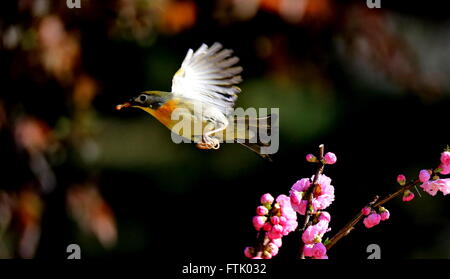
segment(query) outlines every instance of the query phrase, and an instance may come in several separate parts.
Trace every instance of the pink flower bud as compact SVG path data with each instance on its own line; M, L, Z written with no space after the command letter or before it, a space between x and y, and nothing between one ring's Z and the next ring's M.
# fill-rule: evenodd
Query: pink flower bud
M337 159L336 155L334 153L330 152L329 152L324 155L324 160L326 164L330 164L331 165L336 163Z
M258 206L256 210L257 215L262 216L267 215L269 211L268 210L265 206Z
M280 217L276 216L272 216L270 219L272 224L274 225L278 225L280 222Z
M401 174L397 176L397 182L402 186L404 186L406 183L406 177L402 174Z
M267 217L263 216L254 216L252 222L253 220L253 224L254 228L258 231L266 224Z
M271 194L267 193L263 195L262 194L261 200L261 204L272 204L274 200L274 198Z
M272 225L269 223L265 223L263 226L263 230L266 231L270 231L272 229Z
M429 171L427 170L421 170L419 174L419 180L423 183L429 181L431 176Z
M446 165L450 165L450 152L448 151L443 152L441 155L441 159L440 157L442 164Z
M248 258L252 258L254 257L253 253L254 255L254 248L252 247L246 247L244 250L244 255Z
M386 209L380 213L381 221L385 221L385 220L389 219L390 215L390 212Z
M306 160L307 162L311 162L312 163L317 162L317 158L312 154L307 154L306 156Z
M370 214L371 212L371 208L369 207L364 207L361 211L362 214L366 216Z
M414 193L408 190L406 190L403 194L403 201L406 202L411 201L414 197Z
M277 225L273 225L272 230L276 233L282 233L283 231L283 226L282 226L278 224Z
M366 227L366 228L370 228L374 227L374 226L379 224L381 220L381 216L379 214L373 213L366 217L363 222Z

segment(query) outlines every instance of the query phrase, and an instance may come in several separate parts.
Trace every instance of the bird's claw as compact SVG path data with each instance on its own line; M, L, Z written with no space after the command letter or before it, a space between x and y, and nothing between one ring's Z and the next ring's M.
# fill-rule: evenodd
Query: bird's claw
M197 148L202 149L219 149L220 147L220 142L217 138L209 137L203 137L203 141L196 144Z

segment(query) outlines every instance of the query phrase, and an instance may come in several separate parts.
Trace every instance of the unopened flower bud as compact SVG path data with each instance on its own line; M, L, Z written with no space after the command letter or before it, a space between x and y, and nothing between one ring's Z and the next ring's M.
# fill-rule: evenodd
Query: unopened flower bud
M265 206L258 206L256 210L257 215L262 216L267 215L269 211Z
M253 224L256 230L258 231L266 224L267 218L268 217L262 216L254 216L253 219Z
M419 174L419 180L423 183L429 181L431 176L430 171L426 170L421 170Z
M366 227L366 228L370 228L374 227L374 226L379 224L381 220L381 216L380 215L376 213L372 213L363 220L363 222Z
M406 202L411 201L414 197L414 193L409 190L406 190L403 194L403 201Z
M312 154L307 154L306 157L306 161L309 162L313 163L318 161L316 157Z
M448 151L444 151L441 155L441 159L440 157L442 164L446 165L450 165L450 152Z
M337 159L336 155L334 153L330 152L329 152L324 155L324 160L326 164L330 164L331 165L336 163Z
M366 216L368 216L371 212L371 208L369 207L364 207L361 211L362 214Z
M386 209L384 207L380 207L380 213L381 221L385 221L385 220L389 219L390 215L390 212Z
M273 204L274 198L271 194L267 193L263 195L262 194L261 200L261 204L270 204L271 206L272 202Z
M282 233L283 231L283 226L282 226L278 224L277 225L273 225L272 230L274 231L272 232L278 233Z
M272 216L270 219L271 223L274 225L278 225L280 222L280 217L276 216Z
M244 250L244 255L248 258L253 258L254 256L254 248L252 247L246 247Z
M406 183L406 177L402 174L401 174L397 176L397 182L402 186L404 186Z
M272 229L272 225L269 223L265 223L262 228L263 228L264 231L270 231Z

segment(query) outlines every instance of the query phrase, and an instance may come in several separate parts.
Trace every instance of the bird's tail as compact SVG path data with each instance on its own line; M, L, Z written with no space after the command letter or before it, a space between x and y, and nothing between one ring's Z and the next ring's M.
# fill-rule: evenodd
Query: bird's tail
M262 147L268 147L269 143L262 142L258 133L261 131L265 131L265 135L270 136L271 132L271 122L273 115L271 114L263 118L237 117L234 118L235 136L235 141L239 143L258 154L265 159L272 161L271 156L267 154L261 152Z

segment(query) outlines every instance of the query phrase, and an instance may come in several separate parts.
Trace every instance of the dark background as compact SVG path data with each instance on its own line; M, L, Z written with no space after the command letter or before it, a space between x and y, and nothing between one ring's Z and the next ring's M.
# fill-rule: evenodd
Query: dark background
M325 169L336 189L336 200L328 210L332 216L330 237L376 195L385 195L397 190L396 177L400 172L413 179L420 169L437 167L439 156L448 143L447 128L450 85L447 75L450 63L449 19L443 4L402 1L393 4L382 0L382 9L369 10L363 1L307 0L304 10L286 14L281 7L283 1L265 0L245 11L245 1L138 1L82 2L82 9L68 9L63 1L9 1L1 4L0 143L1 180L0 185L0 257L67 258L66 246L74 242L81 246L83 258L155 259L159 261L242 260L244 247L254 244L256 234L250 221L263 193L286 194L294 182L315 172L314 166L304 161L306 153L316 153L320 143L338 156L338 163ZM236 106L280 108L280 150L269 163L240 146L225 144L217 151L198 150L192 145L171 143L169 131L148 115L136 110L116 112L115 105L144 90L170 90L171 78L181 63L188 48L197 48L203 43L211 44L216 41L234 50L244 68L242 92ZM450 256L449 201L440 194L435 197L415 192L416 198L407 204L398 199L386 204L392 218L369 231L361 225L328 252L331 259L366 259L366 246L374 242L381 246L382 257L387 259L446 258ZM284 239L278 260L295 258L298 250L299 234L293 233ZM54 184L44 177L54 176ZM30 167L35 159L38 168Z

